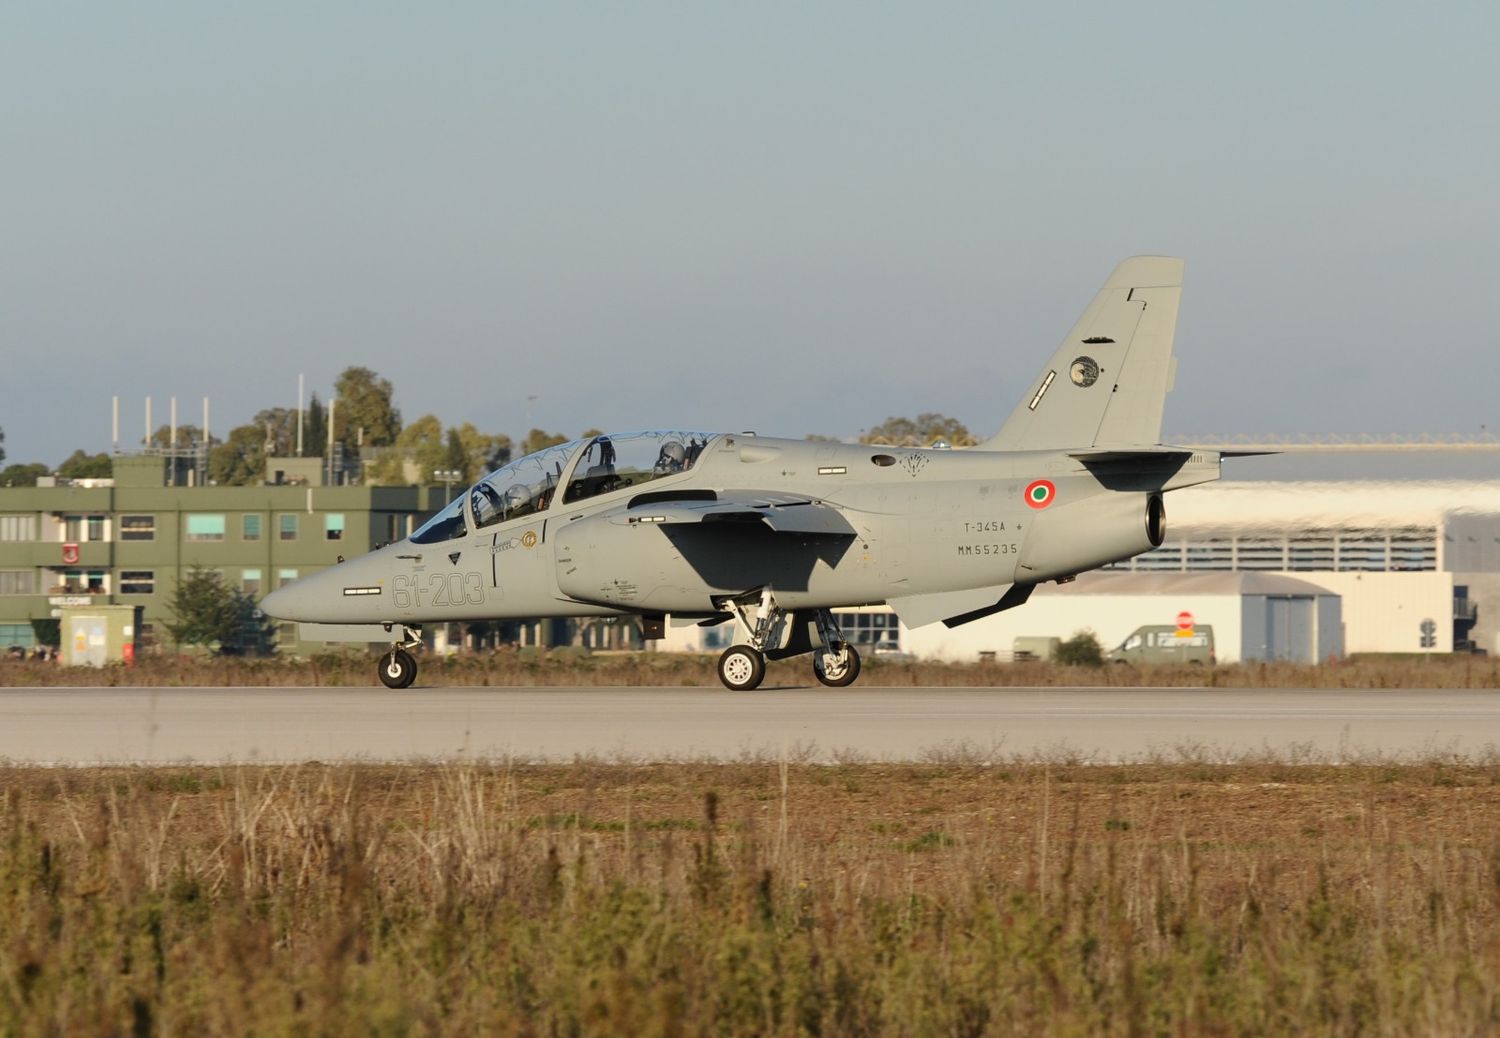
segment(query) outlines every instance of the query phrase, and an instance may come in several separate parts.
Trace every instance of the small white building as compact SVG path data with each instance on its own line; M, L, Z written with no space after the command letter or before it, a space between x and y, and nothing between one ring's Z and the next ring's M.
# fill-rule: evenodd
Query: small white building
M1064 585L1040 585L1025 605L951 629L940 623L901 631L901 648L922 658L970 662L992 653L995 660L1010 660L1016 637L1070 637L1081 630L1091 630L1107 650L1119 645L1140 626L1175 625L1184 613L1195 627L1212 627L1218 662L1283 659L1298 662L1315 662L1343 656L1343 626L1339 595L1309 582L1279 574L1235 572L1178 574L1092 572Z

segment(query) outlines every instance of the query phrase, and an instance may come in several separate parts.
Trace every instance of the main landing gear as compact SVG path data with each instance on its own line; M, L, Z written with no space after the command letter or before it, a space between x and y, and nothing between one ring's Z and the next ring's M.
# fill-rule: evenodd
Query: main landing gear
M414 650L421 645L420 630L402 625L401 630L401 641L392 644L390 651L380 658L377 672L382 683L387 687L393 689L403 689L408 687L414 682L417 672L417 663L409 650Z
M730 646L719 658L718 671L721 682L732 691L749 691L759 687L764 677L767 659L779 659L811 652L813 672L818 681L830 687L846 687L856 680L860 671L860 657L854 647L844 639L830 610L824 609L788 613L777 605L770 589L763 589L758 600L731 600L724 605L734 612L743 628L750 632L749 643ZM812 645L812 634L815 630L817 645ZM792 630L784 630L789 622Z

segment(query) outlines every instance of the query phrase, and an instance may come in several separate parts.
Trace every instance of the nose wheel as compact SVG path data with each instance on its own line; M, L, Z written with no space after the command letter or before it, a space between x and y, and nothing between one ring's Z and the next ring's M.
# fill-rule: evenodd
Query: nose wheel
M400 630L400 641L394 642L387 653L380 657L377 669L378 677L385 686L392 689L405 689L414 682L417 672L417 664L411 652L422 645L420 629L401 625ZM388 632L393 625L386 625Z
M381 657L378 669L379 678L385 686L392 689L403 689L409 687L415 679L417 668L414 658L403 649L393 648L390 652Z

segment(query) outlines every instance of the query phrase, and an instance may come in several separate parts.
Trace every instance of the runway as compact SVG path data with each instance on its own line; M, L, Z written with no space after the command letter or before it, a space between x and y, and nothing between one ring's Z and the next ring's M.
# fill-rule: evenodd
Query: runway
M1101 761L1186 756L1221 758L1266 753L1288 758L1428 757L1437 754L1487 755L1500 749L1500 692L1435 690L1335 691L1313 690L924 688L784 689L735 694L716 688L595 688L372 689L286 688L0 688L0 761L55 764L212 762L397 761L469 758L559 761L581 756L626 760L781 758L816 761L973 759L1063 755Z

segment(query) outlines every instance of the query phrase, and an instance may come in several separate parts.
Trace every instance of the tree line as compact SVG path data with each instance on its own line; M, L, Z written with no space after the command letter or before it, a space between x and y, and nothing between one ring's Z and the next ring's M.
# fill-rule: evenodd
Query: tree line
M486 433L470 422L446 427L438 417L429 413L403 425L391 382L367 367L352 366L344 370L335 383L332 405L325 405L315 391L302 414L302 457L326 458L330 447L344 458L359 459L364 448L373 448L373 458L362 467L361 480L374 486L440 483L434 472L454 472L453 483L468 483L515 458L567 440L565 435L533 427L518 445L504 433ZM223 437L210 437L207 446L207 479L218 485L253 485L265 482L268 459L297 454L299 412L294 408L273 407L260 410L248 422L234 427ZM977 441L960 421L933 411L910 418L893 416L861 433L858 442L908 447L971 446ZM0 469L0 486L34 486L40 477L50 475L71 479L109 477L113 471L111 455L77 449L54 470L38 462L16 463ZM175 440L170 425L159 426L144 447L196 450L203 446L203 430L190 423L177 426ZM0 464L5 461L4 432L0 429ZM809 434L808 440L835 440L828 436ZM600 430L590 429L581 436L597 435Z

